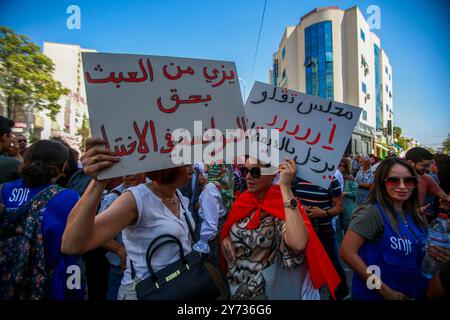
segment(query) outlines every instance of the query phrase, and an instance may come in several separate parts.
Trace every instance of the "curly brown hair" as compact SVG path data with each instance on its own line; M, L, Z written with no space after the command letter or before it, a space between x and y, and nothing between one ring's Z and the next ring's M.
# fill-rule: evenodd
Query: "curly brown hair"
M19 171L20 176L24 179L27 187L34 187L49 183L61 173L64 165L69 159L69 150L60 142L49 140L39 140L27 149L24 154L24 163L20 166Z

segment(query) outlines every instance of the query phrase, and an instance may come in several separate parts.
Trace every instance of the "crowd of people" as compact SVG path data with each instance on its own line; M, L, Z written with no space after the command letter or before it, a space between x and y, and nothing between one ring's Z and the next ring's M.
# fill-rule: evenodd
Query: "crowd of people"
M287 299L292 300L328 299L347 300L392 300L449 298L450 252L447 247L426 246L428 225L440 214L450 211L450 156L443 154L433 154L421 147L412 148L401 158L391 153L383 160L371 155L344 155L328 188L321 187L298 177L295 162L287 158L277 167L246 156L245 164L198 164L133 174L109 180L97 180L98 173L120 162L120 158L105 148L104 141L95 137L87 139L82 156L60 138L37 141L28 146L26 136L13 134L14 121L0 116L0 300L22 299L39 300L140 300L139 288L149 278L155 277L184 257L194 252L218 271L227 291L226 299L237 300ZM439 266L431 280L422 275L421 267L425 254L430 254ZM149 245L167 233L181 245L162 245L148 257ZM72 278L74 268L81 270L79 282ZM179 275L179 270L166 278L166 284ZM374 265L380 269L379 274L368 272Z

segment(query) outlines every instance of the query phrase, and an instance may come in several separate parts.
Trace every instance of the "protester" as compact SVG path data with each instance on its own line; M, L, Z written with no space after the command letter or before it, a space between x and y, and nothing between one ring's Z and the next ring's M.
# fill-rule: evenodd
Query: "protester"
M343 204L344 208L344 212L341 220L342 224L342 233L338 233L338 240L339 248L342 241L343 236L347 230L351 220L353 211L356 205L356 198L358 191L358 185L355 180L351 174L351 162L347 159L342 159L339 165L339 169L343 176L344 180L344 190L343 192L344 200Z
M183 166L175 168L155 171L149 175L153 182L146 184L142 184L128 189L101 214L96 216L96 211L104 189L107 182L93 179L88 188L71 212L63 238L62 251L69 253L82 253L103 245L113 238L121 231L124 244L128 257L127 264L118 294L118 300L133 300L137 299L135 284L141 280L149 276L145 253L150 242L158 236L169 233L177 237L181 241L185 255L190 253L192 240L186 220L189 216L190 223L194 226L194 222L188 210L189 201L176 188L185 184L192 176L192 166ZM104 141L98 138L91 138L87 140L88 150L83 157L83 165L85 173L95 178L101 170L108 168L121 160L111 151L103 148ZM153 270L156 272L179 259L178 247L171 246L169 250L157 251L153 257L152 264ZM134 271L132 276L131 263Z
M336 298L340 300L349 298L349 293L346 281L346 276L338 257L338 250L336 246L336 235L332 225L332 221L333 217L343 214L343 199L341 186L334 176L331 181L330 186L326 189L300 178L296 178L293 182L292 191L296 197L298 197L309 218L311 219L319 238L341 279L341 282L336 292Z
M60 137L51 137L50 139L54 141L57 141L61 143L68 149L69 153L69 159L66 166L62 176L60 177L56 183L62 187L70 188L70 186L68 186L68 183L72 177L78 170L79 153Z
M438 154L434 156L435 162L433 168L434 168L434 172L437 176L438 177L439 185L446 194L450 194L450 156L448 155L442 154Z
M420 210L420 214L425 214L425 210L432 204L430 203L426 203L426 198L427 194L437 197L443 200L443 201L450 202L450 196L445 193L439 186L426 172L431 166L433 162L433 155L427 150L418 146L407 151L405 155L405 159L413 166L417 173L419 177L418 193Z
M352 174L355 178L360 168L359 161L361 156L360 154L356 154L354 157L354 159L352 161Z
M228 212L232 204L234 191L233 167L230 165L223 165L215 164L209 169L207 183L204 187L199 197L200 207L199 213L201 220L200 234L199 241L193 247L194 250L204 254L206 260L210 262L219 269L220 267L220 242L219 235Z
M232 299L246 300L263 299L273 299L276 295L283 299L296 299L307 298L301 296L303 287L310 283L309 272L315 289L327 283L333 293L339 281L338 276L319 241L307 217L291 190L291 181L295 177L296 169L295 163L291 160L287 160L280 165L280 185L272 185L277 169L259 162L255 165L251 160L247 160L245 168L248 170L247 181L248 190L235 200L221 233L222 251L225 259L224 264L228 266L228 275ZM282 274L290 274L289 270L293 270L289 276L283 278ZM305 251L308 264L305 263Z
M22 155L23 156L25 151L27 147L27 137L23 134L18 134L17 136L16 134L17 141L19 145L19 149L20 155Z
M389 158L381 163L374 181L374 188L370 191L369 202L356 211L343 241L340 252L340 256L354 271L352 283L352 299L357 300L378 300L385 299L390 300L421 299L425 297L427 280L421 273L421 267L426 236L426 225L419 213L418 200L418 179L413 168L404 160L397 158ZM379 268L380 272L373 275L368 266ZM373 287L369 287L367 280L370 276Z
M374 179L374 174L371 168L371 158L368 156L361 156L359 162L360 168L355 178L355 179L358 184L359 189L356 200L358 206L359 205L364 203L368 200L369 191L373 183Z
M82 290L77 289L69 290L66 283L68 267L74 264L74 258L61 252L61 240L69 212L78 200L78 196L74 191L57 187L54 184L62 174L69 158L69 153L65 146L58 142L47 140L39 140L27 149L24 155L24 161L19 170L22 179L7 183L2 186L1 194L5 208L5 213L1 215L1 233L5 234L9 226L7 221L18 222L26 233L33 229L32 235L25 238L25 234L8 240L2 237L1 262L6 257L14 262L13 270L2 270L2 286L6 283L13 298L61 300L75 298L80 300L84 296ZM19 251L13 251L13 247L7 247L8 241L13 246L17 241L16 247ZM25 220L17 218L20 212L24 214ZM15 231L20 227L14 224ZM6 268L6 264L2 263L2 268Z
M117 300L118 291L123 275L123 271L125 270L127 261L126 260L127 257L126 250L123 244L121 232L119 232L114 239L107 242L103 247L108 250L106 256L110 264L108 280L107 300ZM122 183L102 198L99 210L99 214L109 208L110 206L126 189L146 182L146 174L137 174L135 175L127 175L122 178Z
M12 132L12 128L14 127L15 123L14 121L4 117L0 115L0 184L5 182L12 181L19 178L18 169L21 162L17 159L9 155L11 149L14 145L14 136Z

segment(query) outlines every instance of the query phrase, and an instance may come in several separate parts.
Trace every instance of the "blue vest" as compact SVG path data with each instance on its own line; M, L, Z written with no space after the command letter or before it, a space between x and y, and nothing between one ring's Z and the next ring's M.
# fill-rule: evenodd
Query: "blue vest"
M384 209L377 203L375 204L382 219L384 227L384 231L382 240L378 242L372 241L365 241L363 245L359 248L358 254L368 267L374 265L379 266L381 280L392 289L401 292L407 296L414 299L424 299L426 294L427 280L421 273L421 266L424 255L424 249L426 238L426 232L423 227L416 226L410 214L406 214L407 226L401 217L397 214L399 233L394 230L388 218ZM369 289L365 281L362 280L358 274L354 273L352 283L352 299L357 300L381 300L384 298L374 289Z

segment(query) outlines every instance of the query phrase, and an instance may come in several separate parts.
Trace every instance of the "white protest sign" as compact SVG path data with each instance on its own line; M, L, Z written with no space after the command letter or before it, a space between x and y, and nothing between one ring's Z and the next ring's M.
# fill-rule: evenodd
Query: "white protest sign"
M171 153L174 147L172 132L177 129L185 128L193 135L194 121L202 121L203 129L196 133L201 137L204 131L213 128L223 131L240 127L244 121L243 104L235 64L231 62L157 56L148 56L125 54L83 53L82 57L89 113L92 135L104 138L107 142L107 147L121 157L121 161L112 167L101 172L98 178L103 179L167 168L175 167Z
M337 169L342 156L351 137L352 132L359 118L362 109L345 104L332 101L290 90L256 81L245 104L245 111L247 115L249 128L257 128L276 129L280 132L278 141L269 140L265 143L273 145L280 150L280 162L285 158L294 159L297 165L297 176L324 188L328 187Z

